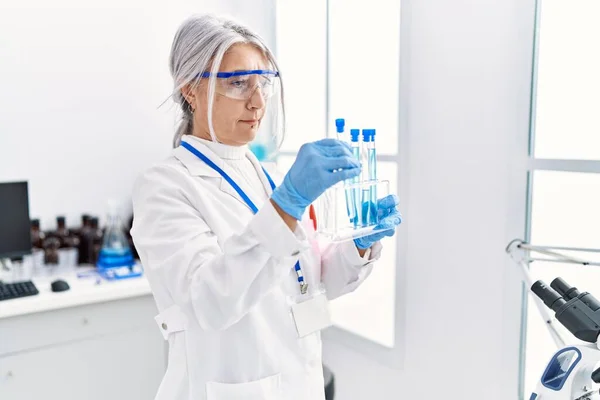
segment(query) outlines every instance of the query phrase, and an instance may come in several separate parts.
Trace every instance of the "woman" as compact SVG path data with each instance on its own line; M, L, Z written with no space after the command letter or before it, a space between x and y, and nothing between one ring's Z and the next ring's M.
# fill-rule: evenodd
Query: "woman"
M169 346L169 365L156 399L197 400L324 399L320 330L328 325L327 301L354 290L368 275L381 250L378 240L393 233L400 220L394 196L379 201L379 212L388 231L320 250L314 239L314 229L307 215L311 203L329 187L342 180L357 176L361 169L344 143L330 139L304 145L282 183L277 187L247 146L255 137L267 110L266 100L276 98L279 104L275 111L284 108L276 59L257 34L234 22L210 16L201 16L186 20L175 35L169 64L175 86L173 99L182 106L183 119L175 137L175 149L169 158L145 172L136 183L133 196L135 218L132 233L160 312L156 320Z

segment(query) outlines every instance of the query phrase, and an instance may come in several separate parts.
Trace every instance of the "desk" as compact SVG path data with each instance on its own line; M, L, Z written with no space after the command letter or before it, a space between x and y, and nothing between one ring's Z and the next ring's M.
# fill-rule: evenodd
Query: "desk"
M0 399L21 400L51 399L72 400L148 400L154 397L166 367L166 345L153 319L157 312L146 278L134 278L113 282L102 281L99 285L94 278L77 279L75 270L44 276L35 275L32 279L41 293L36 296L0 302ZM66 280L72 289L57 294L50 291L50 282L59 278Z

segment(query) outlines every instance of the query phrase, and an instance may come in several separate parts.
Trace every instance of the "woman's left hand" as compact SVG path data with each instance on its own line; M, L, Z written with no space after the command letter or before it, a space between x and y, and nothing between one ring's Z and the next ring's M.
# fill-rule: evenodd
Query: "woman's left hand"
M402 216L396 207L399 203L397 196L392 194L378 200L377 208L377 212L379 224L373 229L379 232L353 240L358 248L358 249L363 250L370 248L375 243L386 237L394 236L396 227L402 223Z

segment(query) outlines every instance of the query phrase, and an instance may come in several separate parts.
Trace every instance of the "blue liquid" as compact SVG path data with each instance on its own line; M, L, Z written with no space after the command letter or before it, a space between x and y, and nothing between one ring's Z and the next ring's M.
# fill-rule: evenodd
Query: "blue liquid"
M362 220L362 207L360 193L360 188L356 187L348 191L351 193L351 202L353 209L353 216L351 220L355 228L359 226L359 224ZM355 159L360 161L360 149L358 146L358 142L353 142L352 152ZM352 178L351 183L355 184L359 183L359 176L355 176L357 177Z
M128 266L133 266L135 263L131 250L127 247L128 248L113 249L115 248L103 248L101 249L97 263L97 268L110 268Z
M376 183L377 178L376 167L376 153L373 141L371 144L368 149L369 180L374 184L370 188L369 207L371 208L368 213L369 217L369 225L374 225L378 224L377 211L377 204L378 200L377 193L377 187Z
M362 194L362 200L361 198L362 206L362 226L365 227L372 225L372 207L370 201L370 188L364 189L363 187Z

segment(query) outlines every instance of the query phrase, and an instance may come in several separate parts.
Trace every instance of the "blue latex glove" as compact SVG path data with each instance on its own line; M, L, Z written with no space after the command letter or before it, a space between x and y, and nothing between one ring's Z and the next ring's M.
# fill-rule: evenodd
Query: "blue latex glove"
M363 237L355 239L354 241L357 247L362 250L370 248L374 243L379 241L383 238L395 235L395 228L403 221L400 213L396 207L399 203L397 196L392 194L378 200L377 208L377 212L379 224L373 230L383 230L379 232Z
M300 149L296 159L280 186L275 189L271 198L281 209L294 218L301 220L306 208L328 188L343 180L350 179L359 175L360 171L360 163L352 156L351 147L344 142L334 139L324 139L316 142L304 144Z

